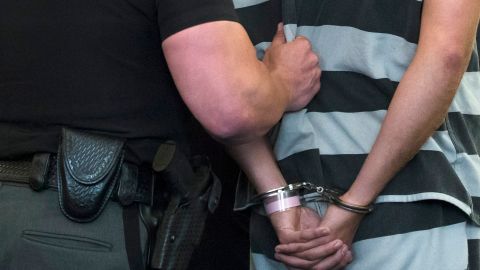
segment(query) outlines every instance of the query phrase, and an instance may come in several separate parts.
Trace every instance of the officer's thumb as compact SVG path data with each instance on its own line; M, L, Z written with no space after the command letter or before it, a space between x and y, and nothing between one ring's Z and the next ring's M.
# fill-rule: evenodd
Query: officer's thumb
M286 43L286 40L284 30L283 23L279 23L277 26L277 30L275 35L273 38L271 46L280 45Z

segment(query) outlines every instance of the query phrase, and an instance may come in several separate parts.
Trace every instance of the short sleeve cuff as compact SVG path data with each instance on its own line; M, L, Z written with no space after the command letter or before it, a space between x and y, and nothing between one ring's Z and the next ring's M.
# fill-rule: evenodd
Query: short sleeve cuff
M170 36L187 28L209 22L218 21L231 21L238 22L239 20L233 6L225 4L226 5L222 5L206 6L201 8L197 8L184 11L180 14L176 16L172 16L165 20L158 22L160 26L160 30L161 40L163 41Z

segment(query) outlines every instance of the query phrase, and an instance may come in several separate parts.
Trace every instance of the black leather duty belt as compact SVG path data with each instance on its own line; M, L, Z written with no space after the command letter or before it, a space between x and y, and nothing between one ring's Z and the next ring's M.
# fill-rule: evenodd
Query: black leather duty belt
M51 189L58 190L57 165L57 158L55 154L41 153L21 160L0 160L0 182L5 182L27 184L35 191L40 191L46 189ZM117 201L124 206L128 206L134 202L152 205L153 180L154 176L153 171L149 168L135 165L124 161L121 168L120 176L118 181L111 196L112 200Z

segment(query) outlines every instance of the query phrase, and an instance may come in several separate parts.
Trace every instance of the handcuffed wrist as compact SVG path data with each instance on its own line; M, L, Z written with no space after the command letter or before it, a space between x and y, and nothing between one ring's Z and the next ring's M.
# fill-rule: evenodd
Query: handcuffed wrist
M343 200L340 198L341 194L337 191L319 186L315 186L314 184L306 182L302 182L300 183L290 184L283 187L277 188L258 195L253 198L253 203L262 201L263 203L267 214L270 215L276 212L283 211L301 205L300 197L308 191L317 193L318 199L324 201L331 203L342 209L359 214L367 214L373 211L373 204L367 205L361 205L353 204Z
M354 204L347 202L343 200L338 196L334 196L333 198L332 196L331 202L338 207L348 211L353 212L359 214L367 214L373 211L373 206L372 204L368 205L362 205Z
M268 199L264 200L264 207L267 214L268 215L270 215L277 212L281 212L287 210L291 208L296 207L301 205L300 198L298 195L295 195L291 197L272 197Z
M257 196L257 199L262 201L267 215L270 215L274 213L284 211L291 208L296 207L301 205L299 193L299 189L295 189L290 185L270 190Z

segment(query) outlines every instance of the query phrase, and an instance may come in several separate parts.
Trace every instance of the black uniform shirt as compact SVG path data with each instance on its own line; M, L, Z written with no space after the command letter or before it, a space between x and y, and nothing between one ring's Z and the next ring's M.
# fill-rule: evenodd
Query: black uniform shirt
M137 162L152 160L157 144L164 139L185 140L190 130L191 117L176 90L161 49L161 42L170 35L193 25L216 20L237 20L230 0L23 0L2 0L0 4L0 160L36 152L55 152L58 146L59 131L62 126L98 131L127 138L127 159Z

